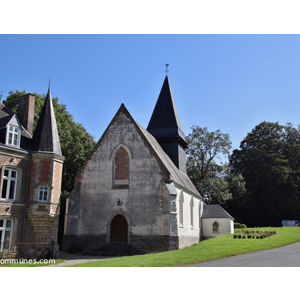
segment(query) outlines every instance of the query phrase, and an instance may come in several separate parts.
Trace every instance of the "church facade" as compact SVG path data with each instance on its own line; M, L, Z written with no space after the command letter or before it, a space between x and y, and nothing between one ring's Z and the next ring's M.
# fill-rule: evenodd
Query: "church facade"
M223 227L224 221L215 217L213 223L209 217L208 222L202 218L206 204L186 173L186 165L185 150L187 146L179 117L171 90L168 77L166 76L154 110L147 129L143 128L131 115L123 103L95 147L93 151L77 175L74 188L68 197L65 218L64 247L66 251L80 252L84 254L96 254L100 255L115 254L149 253L183 248L197 243L203 239L203 222L211 225L206 226L212 233L209 237L217 235L221 227L225 229L222 233L230 232L231 227ZM225 218L228 223L233 225L233 219L228 213Z
M18 257L40 258L55 257L58 250L57 240L58 228L58 219L60 208L60 199L62 168L64 159L62 155L52 102L51 94L49 89L37 125L33 134L35 95L27 94L19 99L17 114L11 113L1 101L0 106L0 190L1 194L0 203L0 255L8 254Z

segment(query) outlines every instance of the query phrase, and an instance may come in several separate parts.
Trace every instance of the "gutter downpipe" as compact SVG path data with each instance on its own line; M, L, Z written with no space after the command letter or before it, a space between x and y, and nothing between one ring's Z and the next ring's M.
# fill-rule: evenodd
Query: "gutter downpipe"
M27 175L26 184L25 201L24 207L23 222L22 228L21 243L21 251L23 257L23 244L25 237L25 230L27 214L28 193L29 189L30 176L31 166L31 154L29 151L28 162Z

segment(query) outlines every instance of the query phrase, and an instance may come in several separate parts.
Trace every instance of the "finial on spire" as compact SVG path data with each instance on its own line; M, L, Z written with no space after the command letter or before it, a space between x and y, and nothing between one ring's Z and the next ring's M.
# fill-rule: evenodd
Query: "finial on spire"
M169 64L165 64L166 66L166 70L165 71L168 76L169 68L168 70Z
M49 79L48 90L50 90L50 76Z

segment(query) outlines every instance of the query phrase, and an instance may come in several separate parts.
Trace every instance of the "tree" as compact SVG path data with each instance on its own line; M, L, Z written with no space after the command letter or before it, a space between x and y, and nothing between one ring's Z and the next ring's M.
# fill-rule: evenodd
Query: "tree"
M60 140L62 153L65 158L62 177L62 197L66 197L73 187L75 177L80 168L95 145L94 138L86 132L85 128L80 124L75 122L72 115L68 113L66 105L58 103L58 98L52 98ZM18 103L20 96L27 94L25 90L21 92L17 90L14 92L10 90L8 98L2 102L12 113L17 113L18 109ZM36 93L33 93L35 97L34 129L36 125L46 96L45 94L41 95Z
M300 172L300 132L290 124L283 126L278 123L267 122L265 121L255 127L246 137L241 143L239 150L234 150L230 160L231 171L236 175L239 174L245 178L247 192L242 202L236 202L236 206L240 210L236 212L244 222L251 226L280 226L282 219L295 219L299 218L300 208L299 196Z
M187 152L187 171L189 176L207 203L220 203L222 204L229 200L231 200L233 196L231 190L238 183L242 184L242 177L238 177L234 178L230 175L228 165L228 157L230 153L231 143L229 135L223 133L219 130L210 133L206 127L202 128L198 126L192 126L192 132L186 139L189 146ZM242 192L242 188L238 191Z

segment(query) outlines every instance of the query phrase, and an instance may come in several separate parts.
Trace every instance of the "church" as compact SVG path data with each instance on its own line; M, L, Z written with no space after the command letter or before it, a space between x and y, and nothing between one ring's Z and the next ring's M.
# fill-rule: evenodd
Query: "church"
M109 255L138 254L165 251L183 248L198 243L205 238L209 238L233 231L233 219L220 205L206 205L203 199L188 176L186 166L186 153L187 145L179 116L171 90L168 76L166 76L153 112L147 128L143 128L131 115L123 103L122 104L76 177L74 188L67 199L65 221L64 244L64 250L85 254Z
M33 130L35 101L35 96L31 94L24 95L19 100L17 114L10 112L1 101L0 106L0 190L1 194L0 203L0 257L4 254L19 258L44 258L55 257L58 252L57 236L58 232L58 219L60 211L60 199L62 170L64 159L62 155L60 143L52 101L50 86L35 130Z

